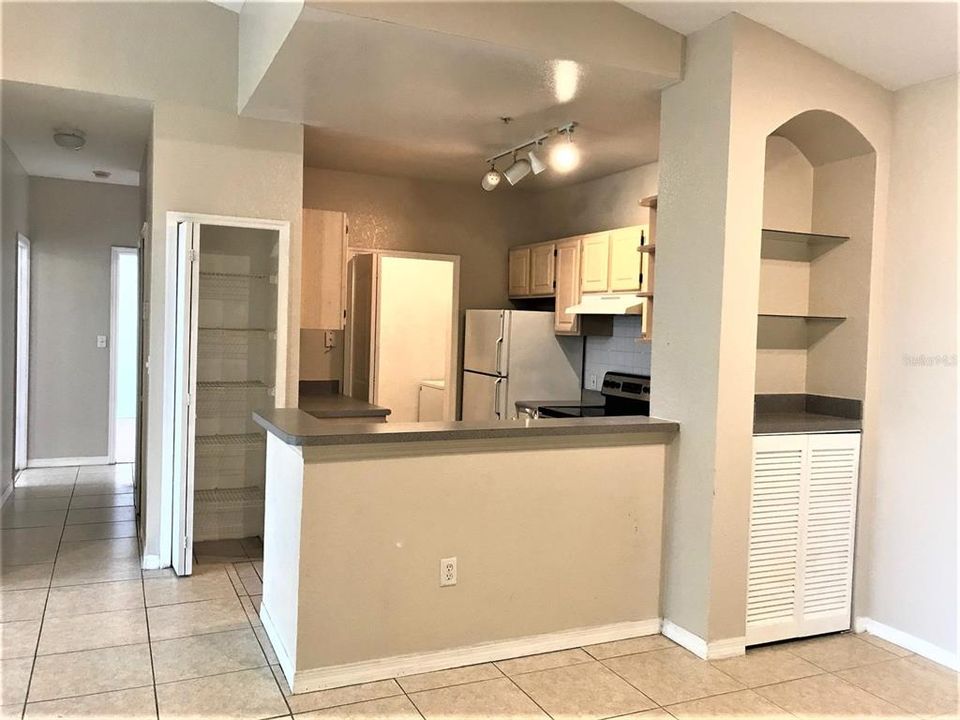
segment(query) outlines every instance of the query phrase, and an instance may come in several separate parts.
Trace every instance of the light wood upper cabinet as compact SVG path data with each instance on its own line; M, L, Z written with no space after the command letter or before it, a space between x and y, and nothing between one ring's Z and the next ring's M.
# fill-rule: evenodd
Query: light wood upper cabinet
M344 328L344 278L348 230L347 218L345 213L304 208L303 213L301 268L301 328L335 330Z
M530 252L531 269L530 274L530 295L553 295L555 288L555 265L556 243L546 243L531 247Z
M604 292L608 291L610 233L604 232L585 236L582 240L581 263L581 291L585 293L592 292Z
M646 242L647 226L634 226L611 231L609 235L609 288L610 292L637 291L641 290L642 255L637 249Z
M525 247L510 249L508 259L508 293L510 297L526 296L530 295L531 248L527 246Z
M565 309L577 304L580 300L580 271L581 239L577 237L556 243L556 290L555 331L559 334L577 334L579 330L580 320L579 316L566 313Z

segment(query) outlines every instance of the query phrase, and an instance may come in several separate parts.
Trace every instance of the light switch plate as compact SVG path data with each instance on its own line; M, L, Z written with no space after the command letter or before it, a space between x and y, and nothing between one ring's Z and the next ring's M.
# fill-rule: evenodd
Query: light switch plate
M97 348L106 348L107 344L107 335L98 335L96 340L96 344Z

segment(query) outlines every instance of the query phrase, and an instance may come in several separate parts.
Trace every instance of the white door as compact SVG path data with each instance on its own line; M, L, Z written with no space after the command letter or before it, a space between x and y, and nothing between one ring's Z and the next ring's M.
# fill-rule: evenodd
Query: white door
M509 417L506 411L507 385L508 379L468 371L463 373L463 388L462 419L466 421L489 422L500 420Z
M15 446L14 469L21 470L27 468L27 439L28 419L30 316L30 240L19 233L17 238L16 329L15 429Z
M510 311L498 310L467 310L465 318L464 369L491 375L504 375L508 366L511 316Z
M852 579L860 436L858 432L829 434L755 436L751 508L746 637L748 645L850 629L851 621Z
M174 459L175 476L172 562L177 575L188 575L192 573L192 559L194 500L194 467L196 412L195 405L197 352L200 228L198 223L182 222L177 225L177 256L175 356Z

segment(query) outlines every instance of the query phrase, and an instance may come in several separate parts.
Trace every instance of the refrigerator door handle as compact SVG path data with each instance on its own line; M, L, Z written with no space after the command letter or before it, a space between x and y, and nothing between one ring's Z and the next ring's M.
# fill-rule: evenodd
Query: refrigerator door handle
M502 335L497 338L495 345L496 349L496 370L497 374L502 374L501 361L502 363L502 349L504 340L504 336Z
M500 411L500 386L503 381L503 378L497 378L494 384L495 386L495 413L498 420L503 418Z

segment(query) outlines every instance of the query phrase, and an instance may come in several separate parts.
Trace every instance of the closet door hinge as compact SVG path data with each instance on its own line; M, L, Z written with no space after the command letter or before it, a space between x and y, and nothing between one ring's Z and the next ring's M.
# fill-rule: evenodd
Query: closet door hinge
M189 249L189 259L191 263L197 262L199 258L198 255L198 251L194 249Z
M189 536L184 536L183 545L183 549L185 550L189 548L190 544L190 540Z

